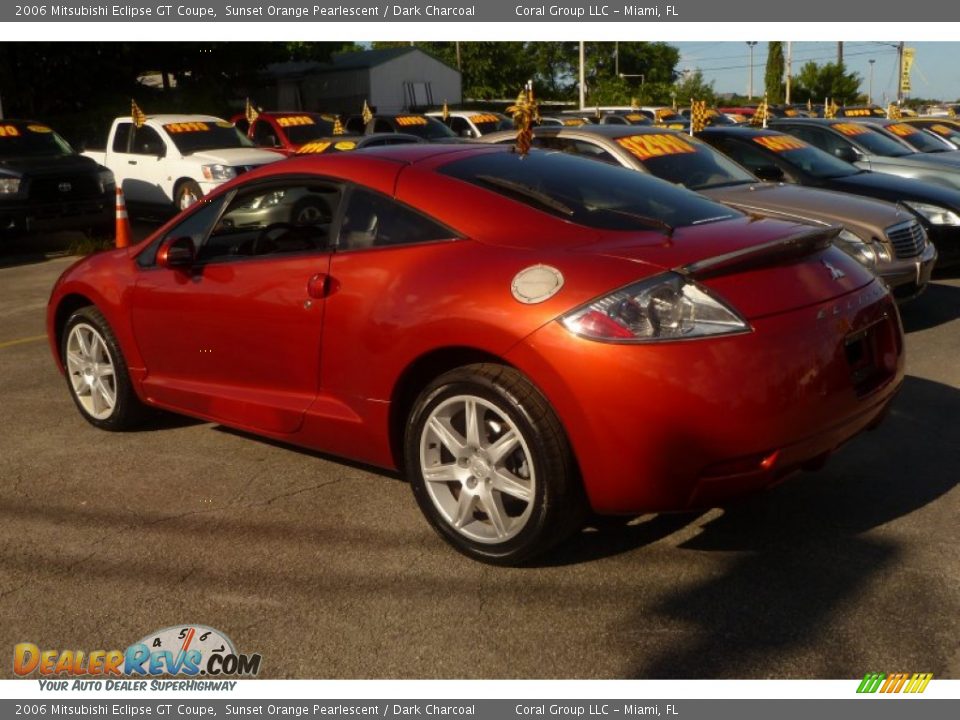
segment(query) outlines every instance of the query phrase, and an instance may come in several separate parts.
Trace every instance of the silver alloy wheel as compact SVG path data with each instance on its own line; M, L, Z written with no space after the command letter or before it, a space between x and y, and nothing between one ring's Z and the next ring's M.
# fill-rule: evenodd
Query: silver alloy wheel
M490 544L507 542L521 532L531 517L536 493L536 476L531 454L525 439L515 424L493 403L473 395L459 395L447 399L433 409L424 425L420 440L420 468L428 494L440 514L454 530L473 541Z
M78 323L70 331L66 346L66 368L73 392L85 411L92 417L98 420L104 420L110 417L116 405L117 397L116 377L114 363L104 339L97 329L86 323Z

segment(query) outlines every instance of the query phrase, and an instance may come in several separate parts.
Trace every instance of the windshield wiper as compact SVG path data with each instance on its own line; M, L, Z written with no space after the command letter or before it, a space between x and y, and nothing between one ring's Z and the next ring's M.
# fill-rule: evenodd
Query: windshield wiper
M596 211L607 212L631 218L639 221L646 225L655 227L661 229L666 235L671 236L674 230L674 227L662 219L628 211L619 209L612 208L592 207L594 208L587 208L591 211Z
M477 180L515 193L556 211L568 217L572 217L576 212L564 203L541 191L521 183L503 178L487 175L478 175Z

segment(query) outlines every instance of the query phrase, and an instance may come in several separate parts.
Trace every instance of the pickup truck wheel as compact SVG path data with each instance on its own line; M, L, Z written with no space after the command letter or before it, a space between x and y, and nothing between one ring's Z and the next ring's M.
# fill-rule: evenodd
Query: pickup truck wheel
M203 193L198 183L192 180L188 180L181 183L177 188L175 195L175 206L178 211L182 211L191 206L202 198Z

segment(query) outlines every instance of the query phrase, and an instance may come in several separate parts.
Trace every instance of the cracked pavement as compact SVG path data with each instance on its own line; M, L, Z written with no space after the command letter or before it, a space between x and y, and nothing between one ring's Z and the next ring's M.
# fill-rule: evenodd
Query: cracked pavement
M4 256L0 249L0 647L0 654L27 640L49 649L120 649L158 628L184 623L207 624L228 634L241 652L262 652L264 677L377 678L725 678L855 678L869 671L928 671L939 677L960 677L960 584L959 525L960 404L960 278L938 278L928 294L905 309L909 377L886 425L842 449L821 472L796 477L760 498L703 514L644 517L621 529L583 532L532 569L502 569L472 563L443 545L421 517L407 485L394 476L255 438L212 424L166 416L142 431L118 435L101 432L81 420L43 342L4 343L43 334L43 306L55 277L73 260Z

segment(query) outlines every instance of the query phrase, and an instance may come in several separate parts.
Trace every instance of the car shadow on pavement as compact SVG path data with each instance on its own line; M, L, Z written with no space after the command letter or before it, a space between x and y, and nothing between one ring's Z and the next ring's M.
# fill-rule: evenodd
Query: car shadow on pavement
M937 640L944 631L943 616L955 605L949 585L911 567L911 555L898 540L898 530L884 527L899 518L923 510L926 514L919 527L930 531L920 542L952 548L949 534L956 518L942 519L943 509L926 507L956 486L960 461L960 424L943 420L960 416L960 391L910 376L886 423L874 432L857 438L817 474L795 477L770 492L713 514L696 535L678 544L685 551L731 554L726 570L714 577L685 584L679 577L677 586L636 618L636 629L649 625L652 619L691 630L675 636L655 653L638 656L628 674L637 678L731 678L752 676L757 667L775 668L778 676L791 676L790 666L779 666L785 656L830 641L831 622L845 629L863 627L864 637L835 638L836 653L801 664L805 678L813 671L819 677L853 677L867 662L921 664L928 671L943 674L956 643ZM605 550L621 552L624 541L597 537L591 552L580 549L581 556L601 557ZM909 607L908 616L918 619L905 626L890 610ZM864 590L873 598L867 608L857 607ZM916 521L899 532L917 533Z
M960 286L948 284L941 282L932 282L921 296L899 307L905 333L909 333L932 328L948 323L960 317Z

